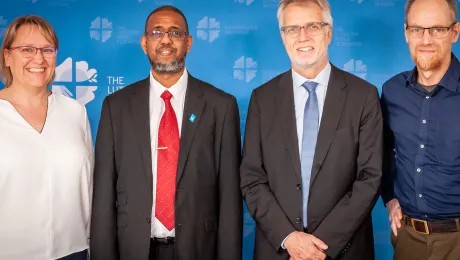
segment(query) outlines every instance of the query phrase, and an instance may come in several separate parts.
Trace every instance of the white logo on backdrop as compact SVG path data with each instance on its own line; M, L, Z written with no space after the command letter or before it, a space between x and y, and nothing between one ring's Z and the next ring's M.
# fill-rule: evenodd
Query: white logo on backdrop
M52 90L53 92L62 94L66 96L74 98L80 103L84 105L94 100L95 96L94 91L97 91L97 86L93 84L97 82L97 70L93 68L89 69L88 63L85 61L78 61L74 63L72 58L70 57L58 66L57 66L55 72L56 76L52 86ZM75 92L71 91L75 86Z
M211 43L219 37L220 31L220 23L214 18L208 18L206 15L205 17L201 19L198 23L197 30L197 37L202 40L208 41Z
M246 4L248 6L252 4L255 0L234 0L234 1L239 3L242 4Z
M234 74L233 72L234 79L236 79L247 82L248 83L253 80L256 76L257 72L257 62L255 61L251 58L245 58L245 56L242 56L236 60L233 67L234 69Z
M109 39L111 38L112 31L113 29L112 22L111 22L106 18L96 17L98 18L94 19L91 23L90 30L90 38L94 40L105 42Z
M353 74L363 79L365 79L367 75L367 65L362 62L364 61L360 60L357 60L351 59L346 63L344 64L343 68L344 70Z

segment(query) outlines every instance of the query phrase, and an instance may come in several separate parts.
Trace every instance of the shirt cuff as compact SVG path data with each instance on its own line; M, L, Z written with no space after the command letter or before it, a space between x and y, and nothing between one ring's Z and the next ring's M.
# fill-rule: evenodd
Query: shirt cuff
M284 247L284 243L288 237L294 233L293 231L292 233L291 233L283 240L281 244L281 248L284 250L287 248Z
M386 193L382 193L381 198L382 196L383 203L386 208L386 204L390 201L395 198L394 194L393 192L390 192Z

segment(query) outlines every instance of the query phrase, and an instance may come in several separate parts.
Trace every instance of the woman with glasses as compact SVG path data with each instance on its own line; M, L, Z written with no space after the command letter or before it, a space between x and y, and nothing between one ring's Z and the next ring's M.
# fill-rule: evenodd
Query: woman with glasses
M0 75L6 87L0 91L0 259L12 260L17 259L87 259L89 221L91 208L93 153L90 127L85 108L76 101L67 97L49 91L48 87L52 81L55 72L58 41L55 31L48 22L39 16L29 15L17 18L6 28L1 48Z

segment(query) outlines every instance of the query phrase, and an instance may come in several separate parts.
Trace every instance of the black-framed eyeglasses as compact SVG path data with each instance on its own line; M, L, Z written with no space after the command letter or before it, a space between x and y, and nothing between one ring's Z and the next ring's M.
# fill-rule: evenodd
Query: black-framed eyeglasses
M425 27L411 26L406 26L406 30L408 33L410 37L417 38L422 38L424 34L425 30L428 30L431 37L439 39L440 38L448 37L447 36L449 32L457 22L453 22L450 26L444 27L438 27L440 26L433 27L423 28Z
M150 31L143 34L148 37L150 39L156 40L161 39L163 38L165 34L169 34L168 35L171 40L180 40L184 39L185 36L189 35L189 33L176 30L165 32L158 30L154 30Z
M318 35L322 32L322 28L326 26L329 26L329 23L323 22L310 22L312 23L308 23L303 26L296 25L281 27L281 31L287 35L287 36L295 38L299 36L301 30L303 27L306 31L307 35L312 36Z
M16 50L18 51L21 57L26 58L31 58L35 57L35 56L39 50L45 58L51 58L56 57L57 53L57 49L54 47L44 47L40 48L31 46L15 46L17 47L12 47L8 48L9 51Z

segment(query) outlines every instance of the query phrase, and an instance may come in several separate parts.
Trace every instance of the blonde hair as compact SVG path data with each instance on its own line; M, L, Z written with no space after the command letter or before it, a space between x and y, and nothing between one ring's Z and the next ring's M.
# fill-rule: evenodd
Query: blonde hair
M39 16L35 15L26 15L17 18L7 27L5 32L3 38L1 49L0 68L0 77L4 83L5 87L9 87L13 81L13 76L9 67L6 66L4 54L5 50L9 50L16 37L18 29L23 25L34 25L38 26L40 33L58 49L59 45L58 39L56 34L53 28L50 23L43 18Z
M326 21L332 28L333 24L333 21L331 13L331 9L329 4L327 0L281 0L278 7L277 16L280 29L282 27L283 15L285 9L288 5L292 4L305 5L305 4L310 2L315 3L323 10L323 17Z

